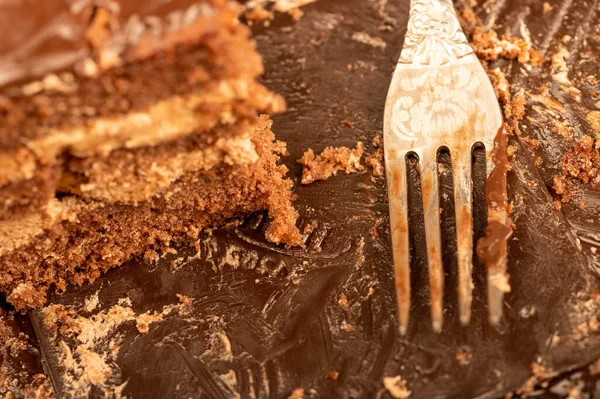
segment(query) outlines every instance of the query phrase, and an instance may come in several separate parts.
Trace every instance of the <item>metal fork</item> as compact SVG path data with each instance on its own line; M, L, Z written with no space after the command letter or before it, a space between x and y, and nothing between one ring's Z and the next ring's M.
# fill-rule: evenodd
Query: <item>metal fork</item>
M442 262L437 157L440 148L447 148L451 154L456 215L459 313L462 325L468 324L471 316L473 255L472 188L472 148L479 143L485 147L488 178L486 185L486 199L488 210L487 244L496 256L486 259L488 295L489 321L494 324L501 320L504 292L508 290L506 270L506 253L507 223L505 175L501 176L502 153L506 138L502 128L503 124L502 114L490 80L469 44L460 26L451 0L412 0L407 31L402 51L387 96L384 119L384 141L396 286L401 334L407 333L411 298L406 163L406 156L413 153L418 157L423 200L431 302L431 315L433 328L437 333L442 329L443 311L444 270ZM494 179L499 187L490 188L490 175L495 167L497 172ZM498 226L505 228L495 232Z

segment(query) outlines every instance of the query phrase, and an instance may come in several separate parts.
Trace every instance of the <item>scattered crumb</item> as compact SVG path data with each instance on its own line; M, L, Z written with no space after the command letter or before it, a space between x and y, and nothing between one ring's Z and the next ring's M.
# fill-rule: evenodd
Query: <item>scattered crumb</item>
M258 4L250 9L246 10L243 14L246 19L251 22L261 22L267 20L273 20L274 16L274 13L264 8L263 4Z
M569 50L568 52L567 47L560 43L556 52L552 55L551 60L551 66L552 78L553 80L563 84L570 84L568 76L568 68L566 60L570 55Z
M494 88L496 96L499 100L501 104L505 105L509 105L511 101L510 85L508 81L504 72L498 68L492 70L488 70L488 76L489 76Z
M532 372L532 376L529 377L520 388L516 390L516 394L525 397L529 394L534 391L537 386L555 376L556 374L547 369L539 357L538 360L530 365L530 368Z
M456 354L456 358L458 362L461 366L466 366L470 364L472 359L472 355L471 351L466 349L467 348L462 348L458 350Z
M507 154L509 157L514 155L516 153L518 148L517 147L513 145L509 145L507 148Z
M374 47L385 49L387 44L383 39L379 37L375 37L371 36L365 32L355 32L351 37L354 41Z
M535 157L534 161L534 165L537 167L541 167L543 164L543 160L540 156L536 156L538 157Z
M348 333L352 333L356 331L356 326L353 325L348 323L346 320L343 320L340 325L341 329Z
M305 226L303 230L303 234L307 235L312 233L318 226L318 222L315 220L313 220Z
M544 2L543 5L543 10L544 14L545 14L552 11L553 10L553 6L549 3L548 2Z
M291 394L288 398L289 399L304 399L304 389L302 388L296 388Z
M320 180L324 180L335 175L341 170L348 174L363 170L364 168L361 164L361 160L364 150L363 142L357 142L356 149L351 149L344 147L328 147L319 155L316 157L312 149L307 150L298 162L303 165L301 184L308 184Z
M510 103L511 107L510 106L511 112L507 116L517 120L522 120L525 115L525 110L526 100L523 94L523 90L515 95Z
M354 129L354 122L351 120L347 118L343 120L342 123L343 124L348 127L352 129Z
M180 294L176 294L176 295L178 298L180 303L183 305L188 306L186 305L191 305L193 301L193 298L191 298L185 295Z
M272 10L283 13L287 13L296 21L300 20L304 13L299 8L303 6L314 2L317 0L251 0L245 3L245 10L244 15L249 21L260 22L268 22L273 19L274 14Z
M538 149L540 145L540 142L538 141L540 140L523 137L522 136L521 140L530 147L534 149Z
M86 312L91 312L96 309L99 304L99 300L98 293L97 291L96 293L85 299L84 303L83 308Z
M600 141L596 141L590 136L585 135L580 141L576 143L575 147L567 152L563 157L561 174L554 177L554 189L557 194L561 195L563 202L568 202L572 197L572 192L574 188L573 183L575 180L585 184L591 184L595 185L600 183Z
M339 297L338 303L344 310L348 310L349 308L349 303L347 297L343 294Z
M583 183L598 183L598 174L600 166L600 154L598 150L600 142L593 143L594 141L591 137L586 135L576 144L575 149L568 151L563 158L563 174L576 179Z
M90 383L96 386L104 385L108 379L112 376L112 370L111 368L100 355L95 352L91 351L79 346L77 349L80 359L81 365L84 371L84 379L88 380Z
M139 315L136 319L136 326L139 332L143 334L148 333L150 324L163 320L163 315L160 313L153 312L155 313L146 313Z
M410 397L411 393L407 388L406 383L400 376L393 377L383 377L383 384L385 388L390 394L393 397L397 399L406 399Z
M268 0L274 3L275 9L280 12L288 12L294 9L307 5L316 1L317 0Z
M383 158L384 160L383 147L383 138L380 132L373 138L372 144L375 149L373 153L366 157L365 160L366 165L370 167L372 171L373 176L378 177L382 176L384 173Z
M304 13L303 11L298 8L293 8L289 10L288 13L295 21L298 21L303 17Z
M494 29L486 30L479 26L474 29L471 38L471 45L479 58L486 61L491 61L499 58L516 59L521 63L536 66L543 64L543 57L540 52L532 48L528 42L520 38L513 37L508 32L499 37L498 33Z
M586 119L589 124L590 124L596 135L597 139L600 138L600 111L592 111L587 114Z
M333 381L337 380L339 376L339 372L335 371L330 371L325 374L325 378Z

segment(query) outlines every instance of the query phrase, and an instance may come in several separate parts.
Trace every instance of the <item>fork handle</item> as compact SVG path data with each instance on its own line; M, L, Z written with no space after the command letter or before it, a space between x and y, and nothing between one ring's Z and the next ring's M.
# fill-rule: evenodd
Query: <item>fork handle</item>
M399 62L411 64L438 66L453 62L473 52L461 27L451 0L411 0L408 26Z

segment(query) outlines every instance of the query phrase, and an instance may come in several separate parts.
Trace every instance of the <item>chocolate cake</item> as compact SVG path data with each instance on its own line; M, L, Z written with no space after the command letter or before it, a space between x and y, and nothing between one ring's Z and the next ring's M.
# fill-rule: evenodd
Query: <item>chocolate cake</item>
M298 244L300 235L294 224L297 216L292 204L291 182L285 179L286 167L276 165L286 145L275 141L268 116L257 115L284 111L285 101L255 81L264 68L246 27L237 21L238 8L226 0L117 1L91 0L51 0L38 7L31 0L0 4L0 33L4 39L0 45L0 270L0 289L19 310L42 305L49 288L64 290L68 282L80 284L133 257L151 253L176 241L195 239L202 228L215 226L266 209L273 220L265 236L275 243Z

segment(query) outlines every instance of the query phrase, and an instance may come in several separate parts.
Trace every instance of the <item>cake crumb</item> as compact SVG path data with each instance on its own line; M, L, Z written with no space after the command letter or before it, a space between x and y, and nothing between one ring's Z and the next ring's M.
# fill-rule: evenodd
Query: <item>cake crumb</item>
M354 129L354 123L351 119L347 118L343 120L342 119L342 124L343 124L351 129Z
M563 170L570 176L584 183L588 183L594 181L598 175L598 169L600 166L600 155L598 151L598 146L591 137L586 135L578 142L574 150L568 151L563 160Z
M83 310L87 312L91 312L97 308L99 304L99 299L98 292L96 292L96 293L92 295L84 300Z
M137 316L136 321L136 327L138 331L142 334L148 334L150 324L163 320L163 314L154 312L153 314L148 312Z
M245 5L244 17L251 22L266 22L265 26L269 26L270 22L274 17L274 13L271 9L282 13L286 13L292 17L295 21L299 21L305 13L299 8L306 5L307 5L316 1L317 0L249 0Z
M540 144L539 140L535 139L528 138L526 137L522 137L521 140L526 144L533 149L538 149L540 145Z
M45 303L45 290L41 289L36 289L31 282L24 282L26 283L21 283L7 296L6 300L18 309L39 308Z
M494 29L486 30L480 26L476 26L471 36L471 45L479 58L486 61L491 61L499 58L516 59L521 63L536 66L543 64L543 55L537 50L533 49L529 43L523 39L514 37L508 32L500 36Z
M243 14L246 19L250 22L262 22L266 20L273 20L274 16L273 12L264 8L263 4L258 4L250 9L246 10Z
M390 394L393 397L397 399L406 399L410 397L411 393L408 389L406 385L406 381L404 381L400 376L393 377L383 377L383 384L385 388Z
M586 115L586 119L591 126L594 131L595 131L597 138L600 138L600 111L591 111Z
M339 372L335 371L330 371L325 374L325 378L331 380L335 381L337 380L339 376Z
M328 147L319 155L316 157L312 149L307 150L298 162L303 165L301 183L305 185L320 180L324 180L332 176L336 175L338 171L343 171L348 174L364 170L364 166L360 163L364 150L363 142L358 141L355 149L350 149L347 147Z
M89 381L92 384L98 386L103 385L112 375L112 370L101 356L97 353L79 346L77 349L77 353L79 354L81 365L84 371L85 379Z
M374 47L384 49L387 47L387 43L383 39L379 37L374 37L365 32L355 32L351 37L354 41Z
M548 2L544 2L543 5L543 13L545 14L551 12L553 10L553 6L549 3Z
M289 399L304 399L305 397L303 388L295 388L288 398Z
M384 157L383 148L383 138L380 132L372 139L372 144L375 149L373 153L366 157L365 160L366 165L370 167L372 171L373 176L378 177L383 176L384 172L384 168L383 161Z
M462 348L457 351L456 355L456 359L461 366L466 366L470 364L472 359L472 354L470 350L466 348Z
M348 310L349 308L349 303L347 297L343 294L341 294L339 300L338 298L338 303L344 310Z
M580 183L596 185L600 183L600 141L595 141L591 136L585 135L576 144L576 145L563 156L561 174L554 177L554 183L553 187L556 193L561 195L563 203L569 202L572 197L574 186L573 181L579 181Z

